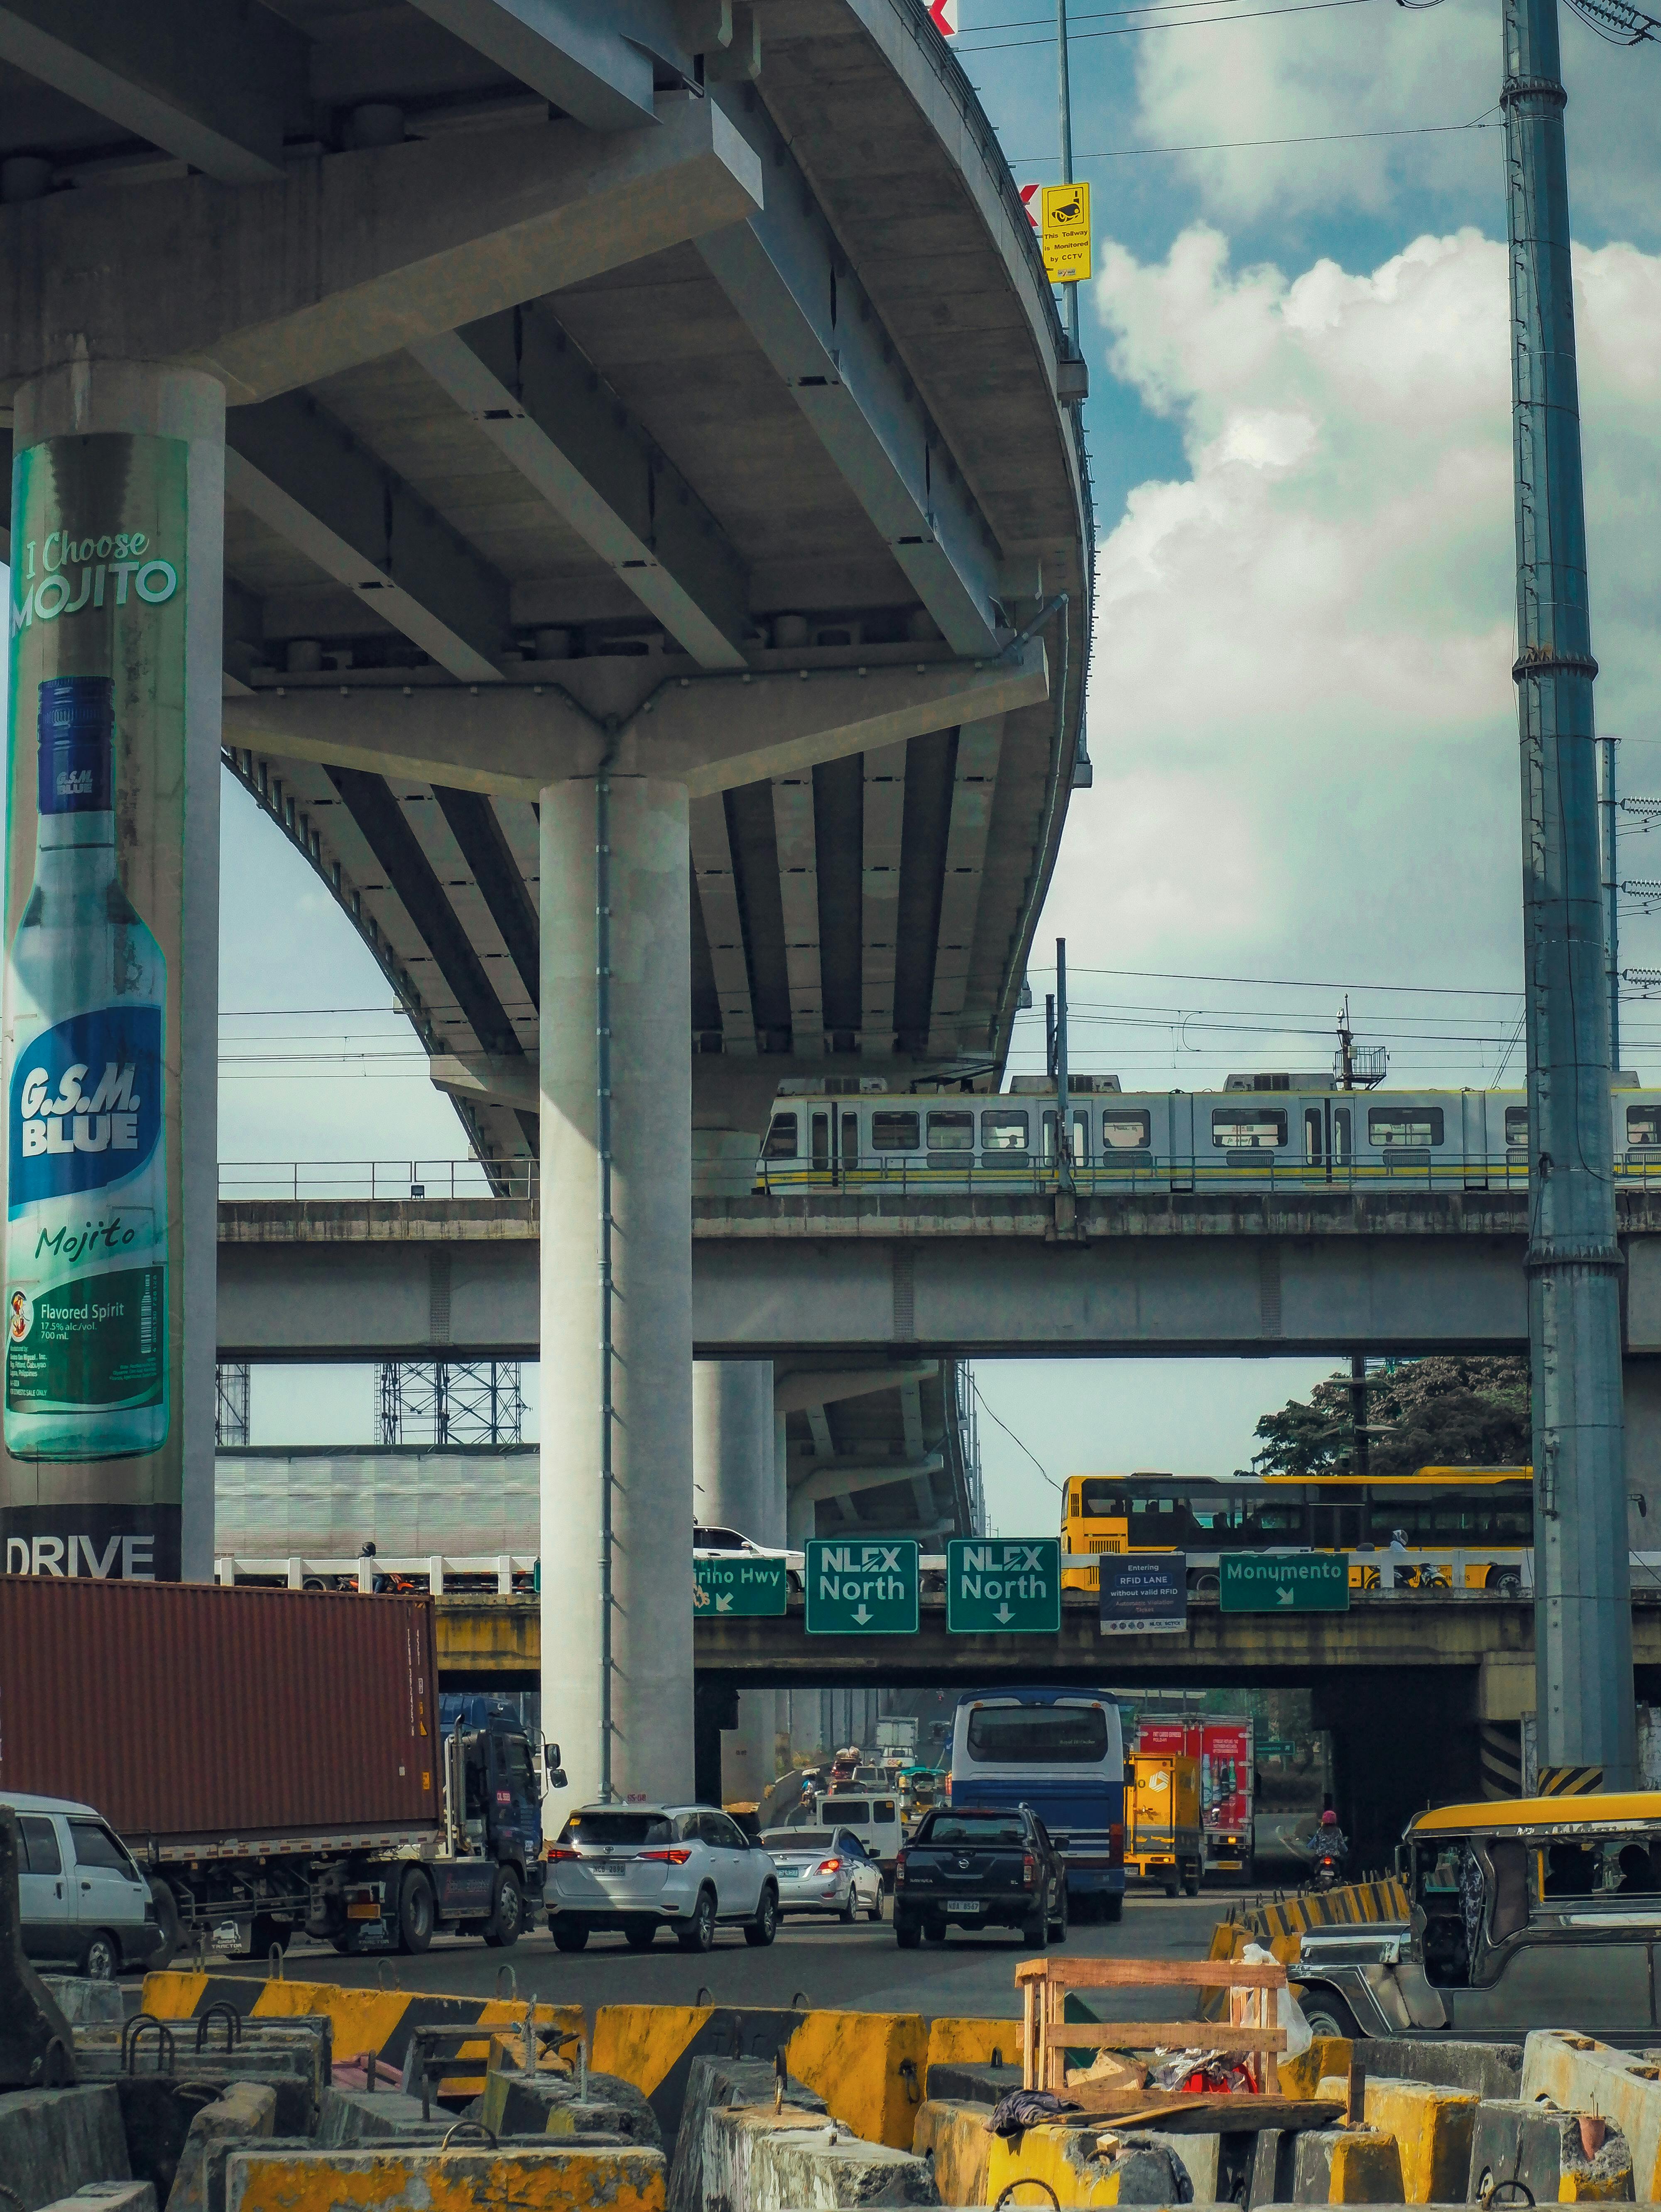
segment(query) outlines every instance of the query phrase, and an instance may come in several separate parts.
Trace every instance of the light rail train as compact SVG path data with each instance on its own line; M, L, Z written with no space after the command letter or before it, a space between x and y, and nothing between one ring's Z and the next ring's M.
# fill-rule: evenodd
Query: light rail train
M1046 1078L1016 1077L1001 1093L931 1084L891 1091L884 1078L800 1079L781 1085L756 1170L755 1189L776 1193L811 1187L918 1186L942 1189L1052 1189L1064 1164L1080 1192L1233 1190L1385 1185L1475 1189L1527 1183L1530 1170L1527 1104L1523 1091L1340 1090L1323 1074L1231 1075L1223 1091L1124 1092L1114 1075L1081 1074L1070 1079L1065 1162L1058 1158L1056 1086ZM1661 1092L1624 1078L1611 1085L1611 1127L1615 1175L1623 1185L1661 1182Z

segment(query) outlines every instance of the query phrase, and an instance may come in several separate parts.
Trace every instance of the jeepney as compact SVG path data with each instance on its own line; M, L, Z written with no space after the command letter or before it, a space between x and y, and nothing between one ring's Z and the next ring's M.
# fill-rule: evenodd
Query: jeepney
M1406 1921L1308 1929L1288 1973L1315 2033L1394 2037L1444 2033L1474 2039L1517 2039L1531 2028L1564 2025L1621 2044L1652 2045L1658 2039L1653 1953L1661 1944L1661 1791L1496 1801L1429 1809L1410 1822L1396 1858L1410 1903Z

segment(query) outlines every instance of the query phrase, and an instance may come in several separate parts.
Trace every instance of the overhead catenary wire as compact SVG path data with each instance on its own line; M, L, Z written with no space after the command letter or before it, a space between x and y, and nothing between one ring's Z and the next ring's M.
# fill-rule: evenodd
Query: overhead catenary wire
M1339 132L1228 142L1208 142L1178 145L1124 148L1074 155L1075 163L1127 159L1142 155L1171 155L1214 151L1275 148L1449 134L1502 127L1487 119L1499 112L1497 106L1467 122L1433 125L1403 126L1348 132ZM1038 165L1043 156L1012 158L1010 167Z
M987 1402L976 1378L971 1375L970 1378L970 1388L982 1411L1017 1447L1031 1462L1050 1486L1061 1493L1064 1486L1053 1478L1035 1455L995 1413Z
M1373 3L1373 0L1290 0L1290 3L1266 9L1241 9L1238 13L1119 25L1109 29L1074 33L1074 42L1138 34L1144 32L1172 28L1202 27L1301 13L1323 12ZM1052 45L1052 39L996 41L984 46L962 48L963 58L968 58L989 52Z

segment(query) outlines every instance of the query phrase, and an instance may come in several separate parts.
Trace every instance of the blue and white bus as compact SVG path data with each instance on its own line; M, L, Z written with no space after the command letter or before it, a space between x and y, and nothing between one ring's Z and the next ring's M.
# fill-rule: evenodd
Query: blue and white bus
M1104 1692L1050 1687L1022 1687L966 1695L959 1699L954 1719L948 1795L953 1806L1003 1808L1025 1802L1043 1821L1066 1865L1070 1905L1081 1920L1094 1905L1107 1922L1121 1919L1125 1893L1123 1748L1120 1718L1115 1701Z

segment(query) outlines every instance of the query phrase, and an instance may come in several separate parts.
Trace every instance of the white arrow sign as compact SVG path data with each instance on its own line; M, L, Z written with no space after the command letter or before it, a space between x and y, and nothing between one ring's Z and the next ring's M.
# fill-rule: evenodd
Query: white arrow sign
M716 1601L716 1612L721 1613L727 1613L731 1611L733 1601L730 1595L717 1595Z
M872 1617L868 1609L862 1602L852 1616L855 1621L861 1626L867 1624Z
M1002 1625L1007 1625L1013 1617L1012 1610L1007 1603L1002 1603L997 1608L994 1617Z
M1277 1589L1277 1603L1281 1606L1290 1607L1293 1604L1295 1593L1290 1586L1282 1586Z

